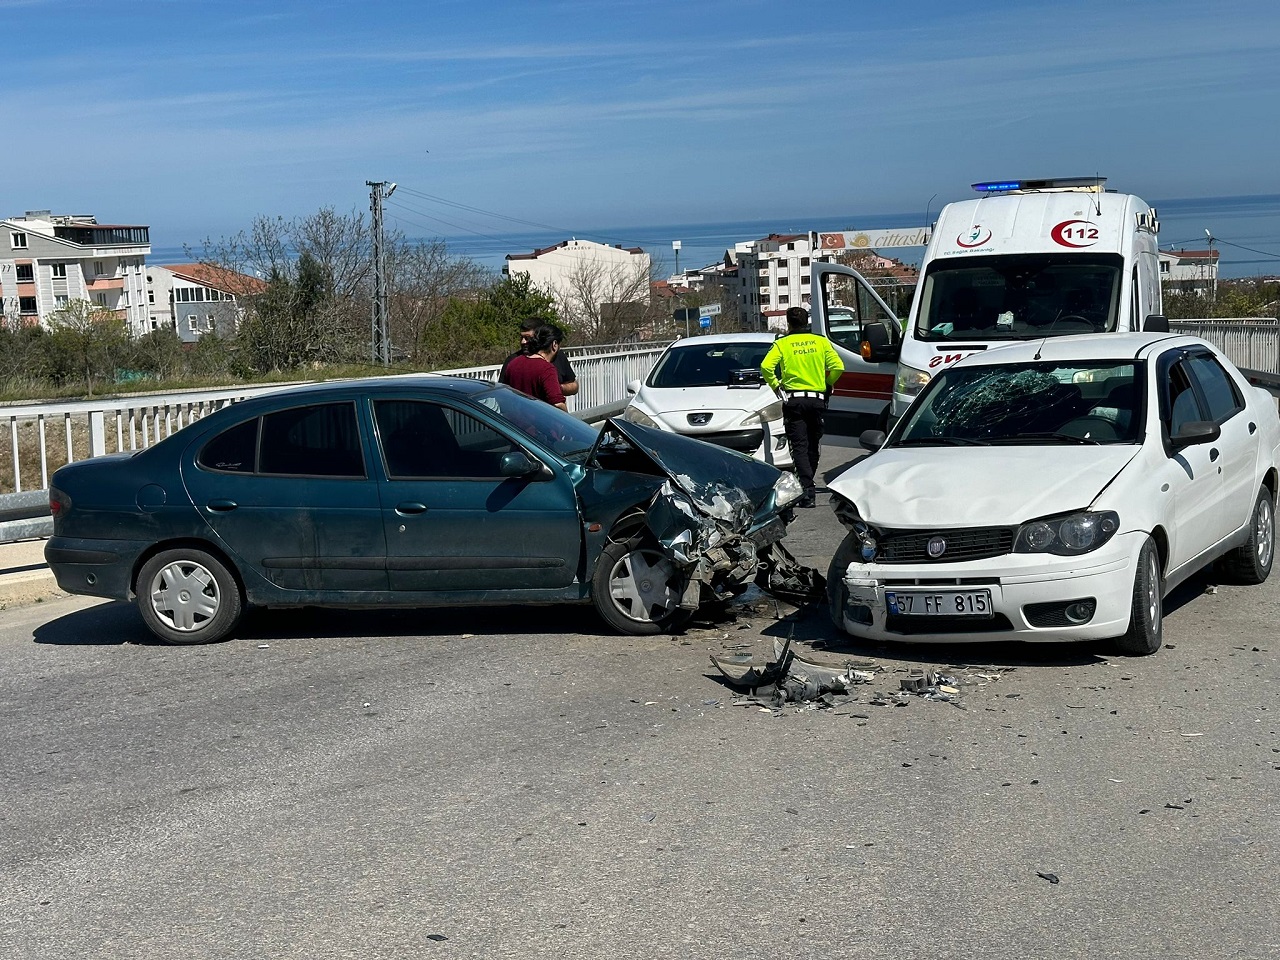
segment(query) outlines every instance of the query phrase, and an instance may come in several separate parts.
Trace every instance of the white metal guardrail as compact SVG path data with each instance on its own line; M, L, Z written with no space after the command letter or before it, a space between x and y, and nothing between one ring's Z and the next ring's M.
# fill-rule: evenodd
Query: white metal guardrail
M1254 373L1280 375L1280 325L1275 318L1246 318L1227 320L1182 320L1169 322L1173 331L1197 336L1216 346L1238 367L1247 374Z
M105 454L146 448L198 419L232 403L286 387L282 384L259 387L238 387L171 394L155 394L66 403L34 403L0 407L0 425L4 430L7 450L0 450L0 542L49 534L33 531L32 523L48 525L47 496L37 500L32 494L46 491L53 471L62 464ZM567 350L576 372L580 392L568 399L569 411L582 416L602 416L621 408L627 400L626 383L646 377L667 343L638 343L572 348ZM443 370L437 373L497 382L500 364L478 367Z

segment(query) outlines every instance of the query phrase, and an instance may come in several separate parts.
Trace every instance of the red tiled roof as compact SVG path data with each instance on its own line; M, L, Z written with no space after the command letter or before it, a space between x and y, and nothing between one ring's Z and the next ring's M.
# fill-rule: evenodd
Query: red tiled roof
M267 289L267 283L259 278L250 276L211 264L201 263L161 265L176 276L220 291L234 294L261 293Z

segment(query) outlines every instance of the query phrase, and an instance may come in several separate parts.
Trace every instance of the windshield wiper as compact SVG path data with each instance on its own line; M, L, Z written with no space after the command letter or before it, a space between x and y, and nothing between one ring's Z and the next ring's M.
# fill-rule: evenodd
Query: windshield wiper
M1057 432L1041 432L1021 434L1003 438L993 438L992 443L1013 444L1043 440L1055 440L1066 443L1090 445L1100 445L1101 441L1089 438Z
M990 445L988 441L954 436L931 436L911 438L897 441L891 446L935 446L942 445L965 446L971 445L984 446Z

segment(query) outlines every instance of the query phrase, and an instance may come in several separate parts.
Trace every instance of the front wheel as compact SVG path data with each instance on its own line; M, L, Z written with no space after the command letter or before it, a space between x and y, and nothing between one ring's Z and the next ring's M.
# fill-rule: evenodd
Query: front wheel
M145 563L139 573L135 591L140 612L148 628L164 642L173 645L212 643L224 639L234 628L242 613L242 603L238 584L225 566L209 553L193 548L177 548L160 552Z
M601 553L592 580L592 600L601 617L612 627L623 633L643 635L671 632L689 620L693 613L679 607L683 590L683 578L678 575L674 565L652 542L640 537L634 537L624 542L610 542Z
M1226 555L1223 561L1224 570L1233 579L1240 583L1251 585L1262 584L1268 577L1273 563L1275 534L1274 507L1271 491L1264 485L1259 491L1250 521L1250 535L1246 542Z
M1126 633L1116 639L1116 645L1121 653L1134 656L1149 655L1157 651L1162 643L1162 611L1163 583L1159 555L1153 540L1149 536L1144 543L1139 555L1132 596L1130 625Z

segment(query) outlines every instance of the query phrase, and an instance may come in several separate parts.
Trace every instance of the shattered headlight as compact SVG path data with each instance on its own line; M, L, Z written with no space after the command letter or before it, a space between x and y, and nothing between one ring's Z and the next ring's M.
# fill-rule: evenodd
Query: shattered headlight
M874 560L879 551L880 532L861 518L855 505L848 499L838 494L833 494L832 501L833 508L840 523L849 530L858 545L858 555L865 563Z
M776 508L780 510L785 508L802 497L804 493L803 485L793 472L783 471L774 485L774 500Z
M1100 548L1115 534L1119 526L1118 515L1112 511L1082 511L1033 521L1019 527L1015 540L1014 551L1018 553L1046 553L1058 555L1078 555Z
M659 424L639 408L636 404L632 403L623 411L622 419L632 423L652 428L659 429Z
M783 407L780 399L769 404L759 411L744 418L743 423L745 424L766 423L782 419L783 411Z

